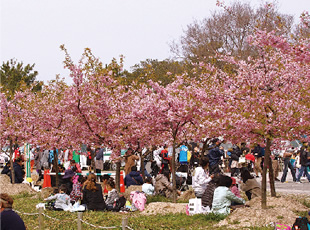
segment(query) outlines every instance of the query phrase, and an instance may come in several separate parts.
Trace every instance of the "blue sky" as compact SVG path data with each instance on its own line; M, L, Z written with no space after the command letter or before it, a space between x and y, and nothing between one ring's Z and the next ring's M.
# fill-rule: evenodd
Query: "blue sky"
M210 11L218 9L215 0L107 0L52 0L1 0L0 21L0 62L14 58L27 64L35 64L35 69L39 72L38 79L46 81L55 78L57 73L69 83L68 71L63 68L64 53L58 48L61 44L65 45L74 60L78 61L83 51L87 47L105 63L109 63L113 57L118 58L121 54L125 56L125 68L128 69L135 64L148 58L163 60L171 56L169 43L181 36L186 26L195 20L200 20L210 15ZM278 0L280 12L294 15L296 20L304 10L310 10L310 0ZM251 4L256 7L262 1L252 0ZM226 4L233 2L226 0Z

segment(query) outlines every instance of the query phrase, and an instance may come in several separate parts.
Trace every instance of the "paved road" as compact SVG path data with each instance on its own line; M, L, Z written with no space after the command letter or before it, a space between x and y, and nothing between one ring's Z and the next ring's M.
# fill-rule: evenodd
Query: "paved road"
M306 177L302 177L301 180L302 183L298 183L294 182L293 181L290 171L289 171L287 175L286 182L284 183L277 181L275 183L276 192L278 193L295 194L305 194L310 195L310 181L309 183ZM267 176L267 190L270 191L269 181L268 178L268 174ZM278 179L281 179L282 175L282 171L281 173L279 173ZM260 177L256 179L259 180L257 181L261 182L261 177Z

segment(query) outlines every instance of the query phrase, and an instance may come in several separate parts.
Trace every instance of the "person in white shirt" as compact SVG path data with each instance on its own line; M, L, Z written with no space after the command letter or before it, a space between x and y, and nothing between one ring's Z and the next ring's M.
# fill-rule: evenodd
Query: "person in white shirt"
M44 200L46 201L55 200L55 203L54 210L67 210L69 208L70 198L66 193L67 192L67 188L64 184L59 187L59 193L56 194L45 199Z
M194 190L195 194L195 195L197 198L201 198L206 188L208 183L210 182L213 177L209 175L209 158L207 157L203 157L200 161L200 166L196 168L193 177L192 186Z
M153 195L154 193L154 187L152 183L152 179L151 177L147 177L144 184L142 186L142 191L147 195Z

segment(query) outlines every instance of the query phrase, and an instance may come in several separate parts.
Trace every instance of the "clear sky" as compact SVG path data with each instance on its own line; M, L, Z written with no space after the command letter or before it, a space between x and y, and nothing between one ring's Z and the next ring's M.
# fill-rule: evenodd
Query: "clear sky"
M86 47L90 48L96 56L100 58L103 63L109 63L113 57L118 58L121 54L125 56L125 69L130 69L130 67L148 58L162 60L171 57L169 45L174 39L179 39L187 25L195 20L200 20L210 15L210 11L218 9L216 5L216 0L1 0L0 21L0 62L14 58L27 64L35 64L35 69L39 72L38 79L46 81L54 79L57 73L66 78L66 82L71 82L68 76L68 71L63 68L64 53L58 47L64 43L73 59L77 62ZM296 20L304 10L310 11L310 0L278 0L280 12L294 15ZM251 4L256 7L262 1L252 0ZM226 5L234 0L226 0Z

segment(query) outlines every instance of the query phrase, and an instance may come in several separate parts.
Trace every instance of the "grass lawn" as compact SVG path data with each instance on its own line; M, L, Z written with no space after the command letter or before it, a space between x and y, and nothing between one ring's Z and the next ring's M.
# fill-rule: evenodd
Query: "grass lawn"
M185 214L154 215L146 216L139 215L139 212L126 213L104 212L97 212L89 211L83 213L83 220L87 222L95 225L107 227L112 226L121 226L122 220L124 217L128 217L128 226L133 229L201 229L230 229L229 227L217 228L213 226L224 218L223 216L217 216L212 214L208 215L200 215L188 216ZM77 213L73 213L61 211L53 211L45 210L44 213L51 217L58 219L59 220L55 220L44 217L44 229L77 229ZM36 213L39 211L35 209L36 204L43 202L43 200L38 198L34 195L24 194L13 196L14 200L14 209L24 213ZM26 225L27 229L38 229L38 215L32 216L20 214ZM94 229L94 227L82 223L82 229ZM252 229L274 229L272 228L249 228ZM155 197L154 201L158 199ZM121 230L121 227L117 228Z

